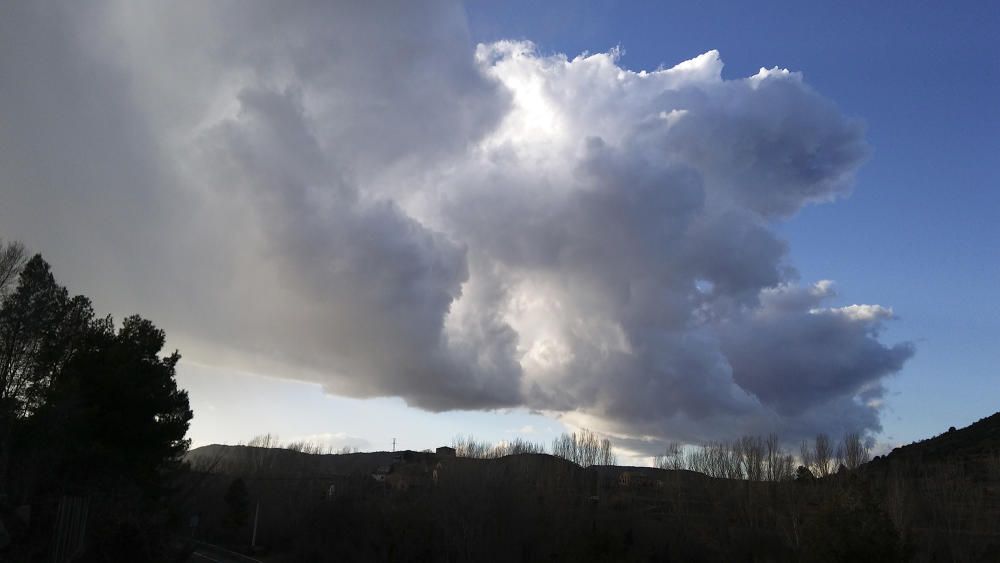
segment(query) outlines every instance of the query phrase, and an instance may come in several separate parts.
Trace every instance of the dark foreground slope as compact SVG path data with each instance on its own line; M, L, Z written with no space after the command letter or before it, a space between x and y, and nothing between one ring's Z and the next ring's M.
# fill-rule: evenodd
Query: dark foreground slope
M811 481L767 483L713 479L693 472L621 467L581 467L548 455L521 455L489 460L458 459L417 452L320 455L257 448L213 446L192 451L188 456L197 469L184 478L181 512L200 515L197 535L238 549L249 544L254 512L259 503L258 544L267 547L267 561L989 561L1000 561L1000 495L1000 442L995 434L1000 418L995 415L973 426L900 449L855 471ZM231 493L238 478L246 485L243 514Z
M1000 561L1000 412L961 429L952 428L938 436L897 448L888 455L876 458L862 468L859 475L893 521L903 541L919 560L962 561Z
M268 547L274 561L526 561L721 560L729 553L702 537L703 530L729 525L725 517L717 521L716 496L722 487L701 474L636 468L605 467L585 469L549 455L520 455L491 460L475 460L409 452L397 460L387 453L317 456L277 450L250 451L245 448L212 447L209 451L194 450L190 457L214 460L213 473L191 472L186 487L194 490L183 504L185 513L200 513L198 535L235 547L248 542L257 501L261 502L257 542ZM237 519L225 496L236 478L247 483L249 518ZM618 484L623 473L628 475L629 485ZM665 525L672 538L664 540ZM274 455L264 463L258 458ZM387 458L391 469L384 473Z

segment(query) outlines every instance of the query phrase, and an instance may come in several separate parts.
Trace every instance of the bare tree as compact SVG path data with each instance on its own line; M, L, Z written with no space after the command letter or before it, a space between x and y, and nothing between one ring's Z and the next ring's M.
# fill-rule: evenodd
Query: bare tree
M666 446L663 454L654 457L654 466L661 469L676 470L685 469L685 459L682 447L679 442L669 442Z
M285 449L302 453L313 454L326 454L331 453L332 449L329 444L323 444L319 442L313 442L302 440L298 441L295 441L284 444L281 447Z
M785 454L781 449L781 442L778 438L777 434L772 433L767 435L767 439L764 443L767 472L765 478L769 481L783 481L791 477L792 471L792 456Z
M23 244L17 241L13 241L6 243L0 238L0 301L7 295L8 290L12 287L20 272L27 260L27 251Z
M498 458L512 455L529 454L536 454L545 453L543 444L535 443L518 437L513 440L499 443L492 450L492 456Z
M554 440L552 454L566 459L583 467L594 465L615 465L618 461L613 449L610 440L606 438L600 439L597 434L585 429L579 433L565 434Z
M766 460L764 440L758 436L744 436L737 442L734 445L741 468L741 472L746 479L752 481L760 481L764 480L765 474L765 460Z
M684 458L685 467L689 470L707 474L706 463L705 464L706 458L704 447L700 447L691 449L686 452Z
M779 463L774 473L773 481L784 481L791 480L794 476L794 457L790 454L785 453L779 457Z
M819 433L815 438L813 452L813 458L815 466L820 477L824 477L830 475L833 469L832 465L834 452L829 436L823 433Z
M743 479L745 476L745 459L744 450L745 442L742 438L732 442L723 442L721 446L727 450L722 458L726 464L732 463L732 467L727 466L726 473L727 478Z
M600 445L595 465L617 465L617 457L612 448L610 440L605 438L600 441Z
M702 472L710 476L722 478L725 477L727 469L726 456L723 452L724 444L716 442L709 442L701 447L702 459L701 458Z
M719 456L723 468L724 476L729 479L740 479L744 478L744 473L742 447L741 442L722 442L719 446L720 449Z
M456 452L456 457L461 457L479 459L485 459L490 457L490 453L493 448L492 443L478 440L471 435L467 436L458 435L454 438L452 444Z
M850 432L845 434L838 450L842 452L841 461L848 469L853 470L870 461L870 447L866 441L862 439L861 434L857 432Z
M678 444L669 444L664 454L655 456L654 465L659 468L672 469L685 469L702 473L712 477L730 479L744 479L752 481L780 481L789 480L794 477L794 466L795 458L781 449L780 440L776 434L771 434L766 438L748 435L731 442L723 441L706 443L698 447L682 450ZM812 447L808 442L802 442L803 459L811 466L814 455Z
M697 471L716 478L739 479L743 478L742 453L739 441L733 443L727 442L710 442L688 453L685 457L685 461L687 468L693 471Z
M812 447L807 440L803 440L800 445L800 465L811 471L814 466L814 456Z
M731 442L725 441L709 442L697 447L681 448L679 443L671 443L666 446L664 453L654 457L654 466L663 469L684 469L702 473L711 477L729 479L744 479L752 481L780 481L791 480L795 475L794 465L795 457L781 449L780 440L776 434L771 434L766 438L748 435ZM812 465L815 454L812 445L807 442L802 442L802 456L804 463Z
M280 447L280 441L276 434L267 433L262 435L258 435L252 438L247 444L249 448L249 466L247 469L253 477L259 476L266 471L270 470L275 461L275 449Z
M495 459L512 455L545 453L544 446L518 437L513 440L501 442L495 445L487 441L480 441L471 436L464 436L458 435L453 440L453 446L456 451L456 456L479 459Z
M254 436L246 445L249 447L264 448L275 448L279 447L279 437L275 434L268 433Z

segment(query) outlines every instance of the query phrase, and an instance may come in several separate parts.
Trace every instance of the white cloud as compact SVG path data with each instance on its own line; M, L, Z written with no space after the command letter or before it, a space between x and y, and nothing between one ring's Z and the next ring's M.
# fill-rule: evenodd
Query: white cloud
M701 440L752 430L784 432L789 438L819 430L877 429L882 377L900 370L913 348L879 343L879 329L892 310L878 305L823 308L834 292L830 281L801 287L772 226L807 205L845 196L867 151L861 126L807 86L798 73L775 68L745 79L723 79L720 53L710 51L665 70L632 72L619 65L619 51L574 57L540 55L527 41L472 46L460 4L449 3L164 4L141 11L125 1L57 10L19 5L0 25L0 73L19 77L17 88L0 89L0 184L2 233L44 251L72 287L94 294L99 306L150 315L193 358L319 381L331 392L355 396L398 396L429 410L528 406L614 434L638 452L657 439Z
M853 321L865 321L872 322L881 320L894 318L894 314L891 308L875 305L855 304L849 306L827 309L824 311L834 314L841 315ZM816 312L823 312L822 310Z

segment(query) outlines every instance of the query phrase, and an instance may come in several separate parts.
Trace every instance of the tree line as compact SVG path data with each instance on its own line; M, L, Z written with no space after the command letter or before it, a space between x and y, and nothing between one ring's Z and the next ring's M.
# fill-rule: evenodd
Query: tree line
M282 442L277 434L269 433L258 435L255 436L245 444L237 444L257 448L271 448L284 449L301 453L321 455L329 455L333 454L342 455L357 453L360 451L358 447L347 445L337 448L331 444L307 440L295 440L286 442Z
M811 441L801 441L798 458L782 448L779 437L772 433L765 437L748 435L732 441L717 441L686 448L677 442L668 443L663 453L654 457L654 466L663 469L695 471L712 477L756 481L782 481L792 479L807 479L830 476L836 469L853 470L870 461L871 445L857 432L848 432L835 445L827 434L820 433Z
M653 457L653 466L660 469L694 471L711 477L755 481L779 481L825 477L840 469L853 470L871 460L871 445L857 432L848 432L835 444L826 433L819 433L813 440L801 442L797 458L783 447L778 435L756 436L749 435L730 441L713 441L697 446L685 446L678 442L669 442L662 453ZM551 455L565 459L583 467L594 465L617 465L617 458L610 440L584 428L581 432L564 433L553 441ZM469 436L459 435L452 442L457 456L480 459L494 459L510 455L547 453L544 445L519 438L495 444Z
M602 437L591 431L585 429L578 432L564 433L553 441L551 452L553 456L561 458L583 467L595 465L617 465L617 458L610 440ZM455 437L452 443L458 457L481 459L495 459L511 455L524 454L547 454L544 445L520 438L495 444L484 440L478 440L472 436L460 436Z

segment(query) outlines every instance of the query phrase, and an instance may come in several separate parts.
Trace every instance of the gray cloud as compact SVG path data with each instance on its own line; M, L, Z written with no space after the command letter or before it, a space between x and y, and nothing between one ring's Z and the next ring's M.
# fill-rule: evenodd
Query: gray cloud
M878 337L891 312L879 306L829 308L830 283L802 286L772 225L810 204L831 201L850 192L854 173L868 154L861 127L791 73L773 68L746 79L723 80L720 56L713 51L665 70L637 73L619 67L615 52L572 58L539 55L528 42L472 46L460 5L449 3L225 3L137 7L125 1L50 9L21 4L0 20L0 75L19 77L0 86L0 236L21 238L50 257L61 277L112 311L145 313L161 323L190 357L321 382L329 392L356 396L396 396L430 410L526 406L621 436L622 443L651 447L660 439L703 440L754 430L781 432L791 439L819 430L878 429L883 378L900 370L914 351L910 344L884 345Z

